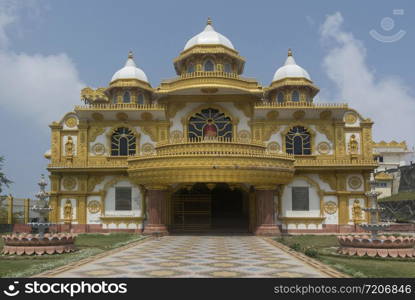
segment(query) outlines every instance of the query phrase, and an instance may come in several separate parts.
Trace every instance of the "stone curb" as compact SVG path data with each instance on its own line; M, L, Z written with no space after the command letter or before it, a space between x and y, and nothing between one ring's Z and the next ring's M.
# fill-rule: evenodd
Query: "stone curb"
M350 276L338 271L331 267L315 259L309 257L288 247L288 246L282 244L268 237L264 237L263 239L269 243L287 253L304 262L318 271L326 275L330 278L351 278Z
M57 268L52 270L45 271L41 273L32 276L29 278L41 278L56 277L60 273L76 268L91 262L107 256L118 252L124 250L131 248L148 240L153 238L148 236L144 236L143 238L139 240L117 248L85 258L79 261L72 262L66 265Z

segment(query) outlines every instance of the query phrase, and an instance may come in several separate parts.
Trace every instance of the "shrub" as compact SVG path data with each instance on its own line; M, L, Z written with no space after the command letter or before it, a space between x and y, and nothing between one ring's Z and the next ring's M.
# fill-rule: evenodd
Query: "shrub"
M309 247L305 249L304 254L310 257L317 257L318 255L318 250L316 248L312 247Z
M294 250L296 251L300 251L301 249L301 245L298 243L292 243L294 244L290 244L289 247Z

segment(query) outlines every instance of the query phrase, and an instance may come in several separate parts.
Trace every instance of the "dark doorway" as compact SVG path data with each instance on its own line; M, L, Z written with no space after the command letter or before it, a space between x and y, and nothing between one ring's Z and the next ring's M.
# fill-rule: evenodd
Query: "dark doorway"
M227 184L217 184L209 189L206 184L195 184L190 188L178 190L172 197L172 222L171 226L173 231L185 232L194 231L192 232L204 231L225 232L229 233L236 232L248 232L249 224L249 220L248 197L246 192L238 188L231 189Z
M248 231L248 200L243 190L239 189L230 189L228 185L224 184L219 184L211 191L212 199L212 230L235 231Z

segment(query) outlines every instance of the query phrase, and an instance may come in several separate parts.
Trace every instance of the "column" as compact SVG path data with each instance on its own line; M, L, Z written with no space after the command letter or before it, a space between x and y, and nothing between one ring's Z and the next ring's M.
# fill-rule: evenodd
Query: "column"
M29 222L29 215L30 203L30 199L26 198L28 199L24 199L24 224L28 224Z
M166 224L166 214L167 194L167 186L147 186L147 223L144 228L143 234L149 234L158 233L162 235L168 234L168 230Z
M10 194L7 198L8 200L8 220L7 224L13 224L13 198Z
M275 186L255 186L256 210L256 214L257 226L255 230L255 235L276 235L280 233L279 229L276 224L275 219L275 209L274 200Z

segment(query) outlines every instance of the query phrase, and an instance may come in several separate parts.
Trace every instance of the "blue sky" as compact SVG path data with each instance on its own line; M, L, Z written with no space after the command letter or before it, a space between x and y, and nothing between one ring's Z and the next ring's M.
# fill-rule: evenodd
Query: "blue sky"
M415 106L413 84L415 80L413 52L415 41L414 1L170 1L113 1L107 0L71 1L18 1L0 0L0 115L1 135L0 154L6 157L5 171L14 182L10 190L13 195L32 198L39 175L45 172L47 162L42 155L49 147L50 132L47 124L62 117L63 113L79 103L79 89L86 85L95 87L106 86L113 73L123 65L129 50L134 51L136 63L145 71L154 88L161 80L175 76L172 61L180 52L189 38L203 30L208 16L212 18L215 29L229 38L241 55L246 58L245 77L255 77L262 85L268 85L276 69L284 62L288 48L292 48L297 62L309 72L313 80L321 89L318 101L348 102L376 122L375 139L396 140L406 139L412 146L415 141L409 119ZM403 38L393 43L383 43L374 39L368 32L373 29L384 35L391 35L401 30L407 31ZM394 22L394 28L389 31L382 29L380 21L389 16ZM403 14L393 14L393 9L403 9Z

